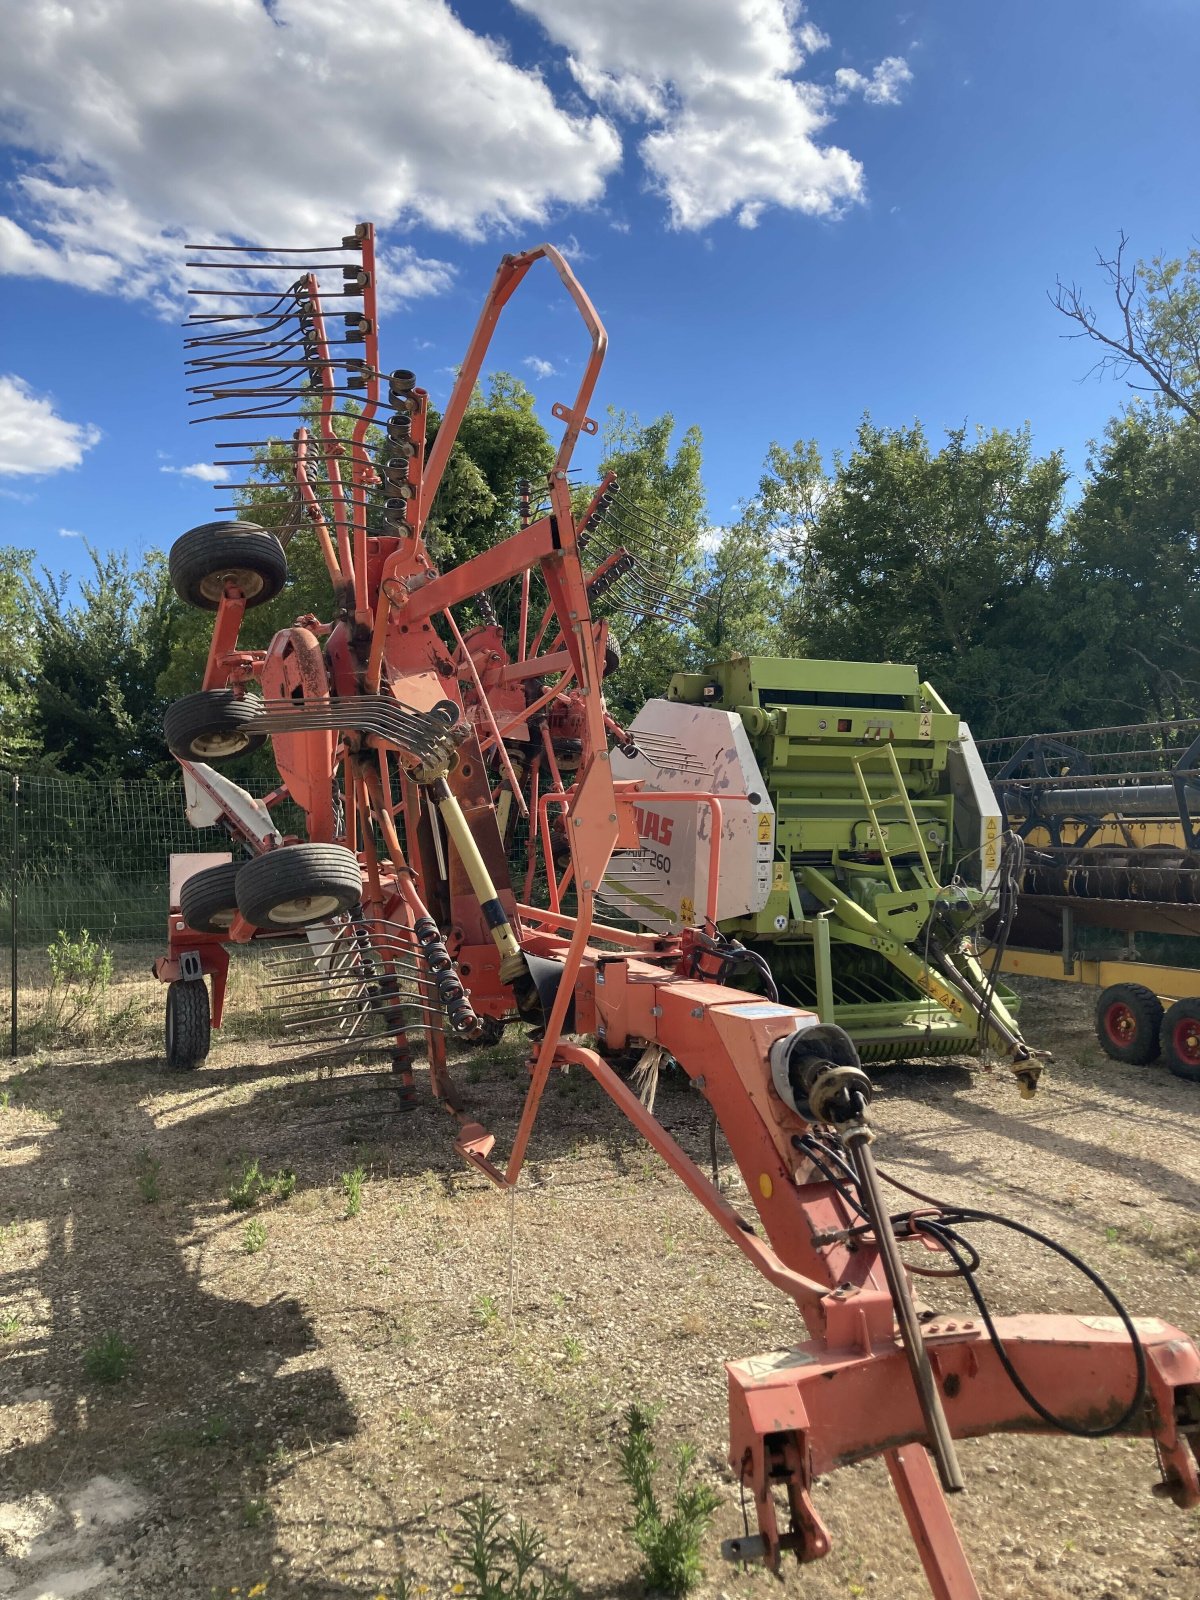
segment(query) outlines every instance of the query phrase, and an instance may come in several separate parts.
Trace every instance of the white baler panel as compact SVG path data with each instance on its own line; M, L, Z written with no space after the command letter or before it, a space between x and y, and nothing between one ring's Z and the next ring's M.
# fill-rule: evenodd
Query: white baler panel
M602 893L610 905L654 932L669 933L704 921L708 897L713 812L706 804L686 800L656 801L655 793L682 791L715 795L721 803L721 839L716 911L718 921L762 910L771 891L775 821L767 789L739 716L722 710L656 699L645 705L628 729L640 753L631 759L613 751L613 773L618 780L639 780L643 786L634 808L642 849L616 853Z
M956 854L962 863L961 876L969 883L981 889L991 904L996 904L1004 825L1000 808L967 722L959 721L959 739L948 747L947 771L955 799L955 836Z

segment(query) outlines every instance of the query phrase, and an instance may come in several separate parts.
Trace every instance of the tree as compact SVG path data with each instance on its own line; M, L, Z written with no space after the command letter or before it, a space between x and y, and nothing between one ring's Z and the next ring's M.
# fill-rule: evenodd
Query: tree
M30 592L33 552L11 547L0 547L0 768L18 769L33 756L36 750L34 723L35 703L33 685L36 672L36 650L31 621Z
M80 582L80 601L70 602L67 576L30 578L31 628L38 669L32 683L34 702L33 725L39 750L38 765L50 770L106 778L143 778L170 766L162 731L163 698L156 686L170 658L181 608L171 589L163 557L154 552L135 568L125 554L104 554L88 546L92 572Z
M1039 665L1029 657L1043 622L1041 596L1063 552L1063 494L1067 476L1060 452L1036 459L1028 429L979 431L971 441L965 428L950 431L944 448L933 452L919 423L909 428L882 429L865 417L850 456L836 459L836 472L792 562L799 583L794 605L795 647L815 657L916 663L952 706L992 733L1032 717L1041 681Z
M1045 710L1058 703L1054 718L1062 726L1195 716L1200 708L1200 592L1195 581L1200 559L1200 429L1190 421L1177 422L1164 408L1137 405L1112 421L1088 464L1089 477L1080 500L1068 519L1066 557L1051 589L1060 674Z
M1106 331L1079 286L1058 280L1050 298L1057 309L1081 329L1072 337L1092 339L1104 351L1093 371L1111 371L1122 378L1132 374L1145 381L1129 383L1131 388L1151 392L1168 405L1179 409L1194 422L1200 422L1200 248L1193 246L1186 258L1141 260L1130 266L1126 264L1127 236L1122 232L1115 255L1109 259L1097 251L1097 262L1111 288L1117 309L1113 331Z
M601 474L614 472L620 488L600 539L586 549L587 560L619 544L628 548L638 561L635 602L598 602L597 614L610 616L613 630L622 643L622 665L609 684L608 699L618 719L633 716L648 698L665 695L671 674L684 666L696 638L692 619L698 600L694 587L701 532L706 523L705 494L702 479L702 439L698 427L688 427L672 452L675 419L668 413L645 425L634 415L610 408L602 442ZM664 617L653 615L653 597L665 593Z

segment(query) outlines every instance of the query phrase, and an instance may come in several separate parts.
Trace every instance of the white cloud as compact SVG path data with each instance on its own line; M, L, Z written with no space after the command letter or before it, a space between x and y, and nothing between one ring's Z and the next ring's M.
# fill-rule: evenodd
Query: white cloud
M839 68L835 74L835 82L840 93L839 98L843 99L850 93L861 91L866 102L870 104L893 105L900 103L902 89L912 81L912 72L903 57L889 56L875 66L869 78L853 68Z
M530 368L538 379L545 379L557 375L557 370L551 362L536 356L525 357L523 364Z
M161 472L198 480L208 484L217 484L227 482L230 469L224 465L199 462L181 467L165 465L160 468Z
M59 538L76 539L83 537L82 533L76 530L65 528L59 528L58 532Z
M57 414L52 398L38 395L26 381L14 374L0 374L0 475L13 476L48 474L79 466L85 452L99 441L101 433L95 425L69 422Z
M0 220L0 272L33 274L167 306L179 295L183 243L244 239L279 245L328 243L364 214L387 228L421 222L462 237L543 222L561 205L585 206L598 199L620 159L620 137L602 114L575 114L560 107L538 72L513 65L501 43L471 32L444 0L416 0L370 8L344 0L226 0L121 0L68 5L59 0L19 0L5 7L6 43L0 62L2 133L32 161L16 182L17 216ZM403 246L387 248L381 282L397 299L438 292L449 284L452 268Z
M863 195L862 165L843 148L820 141L836 99L828 88L796 77L811 53L829 46L828 36L801 17L799 0L608 0L601 7L583 0L514 0L515 5L538 18L552 40L568 51L568 65L581 90L613 115L651 124L639 148L653 187L666 198L673 226L695 230L729 214L749 228L771 204L814 215L834 215Z

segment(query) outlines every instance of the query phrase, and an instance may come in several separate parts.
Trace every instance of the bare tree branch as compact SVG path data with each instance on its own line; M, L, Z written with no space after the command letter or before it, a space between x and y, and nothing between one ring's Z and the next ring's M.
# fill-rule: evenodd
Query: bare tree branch
M1128 387L1145 391L1156 389L1193 420L1200 421L1200 407L1177 387L1175 365L1169 353L1151 347L1147 322L1138 296L1143 283L1140 264L1125 266L1128 238L1122 231L1115 257L1107 258L1097 250L1097 263L1109 280L1118 311L1120 333L1117 337L1105 331L1079 285L1056 280L1056 289L1048 295L1052 305L1081 330L1067 337L1088 337L1102 347L1105 353L1090 371L1112 370L1123 377L1136 368L1152 379L1151 387L1130 382Z

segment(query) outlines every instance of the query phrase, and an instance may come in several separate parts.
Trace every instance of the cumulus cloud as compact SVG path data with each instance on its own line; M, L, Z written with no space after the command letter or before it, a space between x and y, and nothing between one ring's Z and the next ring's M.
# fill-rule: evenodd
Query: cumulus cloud
M59 528L58 533L59 537L63 538L74 539L83 538L81 531L65 528Z
M227 466L202 462L179 467L164 465L159 469L163 472L197 480L210 485L228 481L229 470Z
M77 467L85 454L101 437L100 429L92 424L70 422L58 415L51 397L37 394L27 382L15 374L0 374L0 476L43 475Z
M551 362L536 356L525 357L523 364L529 368L538 379L545 379L557 375L557 370Z
M861 92L868 104L893 105L900 103L902 89L911 81L913 74L903 57L889 56L879 63L868 77L853 68L839 68L835 74L835 82L842 98L852 92Z
M829 47L829 36L804 17L798 0L608 0L602 7L582 0L513 0L518 7L537 18L551 39L567 51L568 66L580 89L610 115L650 125L638 148L653 187L665 198L674 227L695 230L727 215L752 228L769 205L820 216L836 214L863 196L863 167L849 152L823 138L841 91L797 76L811 54ZM882 100L886 84L900 86L894 74L867 82L872 97Z
M106 0L105 4L64 6L60 0L20 0L6 9L6 47L0 59L0 130L32 160L16 181L17 215L0 220L0 272L31 274L166 305L179 294L183 241L244 239L282 246L336 241L354 220L350 206L386 227L420 222L463 238L545 220L557 206L585 206L598 198L620 159L620 137L603 115L562 109L538 73L515 66L500 43L470 31L444 0L366 8L343 0L203 0ZM404 298L439 292L451 281L449 264L396 246L387 251L381 282Z

